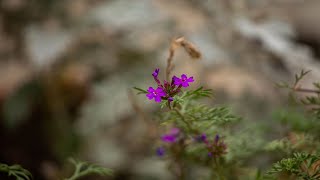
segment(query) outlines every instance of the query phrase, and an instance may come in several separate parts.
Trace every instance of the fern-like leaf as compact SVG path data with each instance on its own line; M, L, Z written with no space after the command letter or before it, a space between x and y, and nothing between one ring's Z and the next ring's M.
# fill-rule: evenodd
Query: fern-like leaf
M73 174L70 178L66 178L65 180L75 180L80 178L84 176L86 176L92 174L97 174L103 176L112 175L112 170L110 169L105 168L101 166L93 164L90 164L90 163L77 160L70 158L69 161L75 166L75 170Z
M302 179L309 180L315 180L320 178L320 165L319 167L320 160L320 156L304 153L294 153L293 157L283 159L273 165L271 170L267 173L269 174L273 174L281 172L285 172L291 174L293 174Z
M27 170L22 167L23 166L18 165L14 165L10 166L5 164L0 163L0 171L8 173L8 176L12 176L16 178L18 180L29 180L33 179L32 174Z

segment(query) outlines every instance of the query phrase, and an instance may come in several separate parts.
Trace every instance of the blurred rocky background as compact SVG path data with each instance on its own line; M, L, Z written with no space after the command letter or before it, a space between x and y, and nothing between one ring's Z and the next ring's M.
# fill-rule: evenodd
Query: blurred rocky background
M320 18L320 2L315 0L156 0L27 0L0 0L0 162L11 164L18 163L31 171L37 179L57 179L69 173L70 168L64 164L69 156L101 164L115 170L115 175L110 179L172 179L164 161L154 155L154 142L158 138L157 131L153 122L154 113L158 108L157 104L147 101L144 96L136 96L130 91L133 86L147 88L153 81L151 74L156 67L161 68L163 77L169 45L172 38L182 36L197 45L204 57L198 61L193 60L181 50L177 52L174 62L175 66L174 73L180 74L184 72L195 77L197 84L214 89L216 95L213 104L231 104L236 112L245 118L268 123L272 111L286 104L287 94L273 86L278 81L292 81L293 75L303 69L312 71L305 83L306 88L320 78L320 26L318 22Z

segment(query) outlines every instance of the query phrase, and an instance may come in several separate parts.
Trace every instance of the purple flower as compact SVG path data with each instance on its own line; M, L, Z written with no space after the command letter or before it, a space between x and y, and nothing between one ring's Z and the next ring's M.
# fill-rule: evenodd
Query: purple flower
M165 149L162 147L158 147L156 150L156 154L161 157L165 154Z
M170 143L175 142L176 142L177 137L172 135L164 135L161 137L162 141Z
M217 144L219 142L220 136L217 134L215 137L214 143Z
M180 133L180 129L178 128L172 128L169 133L169 134L174 135L178 135Z
M174 96L181 92L181 88L184 87L188 87L190 82L194 82L193 76L188 78L185 74L181 74L181 78L175 77L177 76L172 77L172 81L170 82L164 80L163 82L159 80L158 76L159 76L160 69L158 68L157 68L153 71L152 75L154 79L158 86L157 90L152 88L153 87L149 87L148 92L146 95L150 100L154 99L157 102L161 102L161 100L166 100L168 101L167 105L171 108L171 104L170 104L173 100Z
M155 68L155 70L152 74L152 75L154 78L154 79L158 85L159 86L161 86L161 83L159 79L158 78L159 71L160 71L158 67L156 70Z
M189 85L189 83L194 82L194 81L193 77L189 77L189 78L184 74L182 74L181 77L181 79L175 76L172 78L173 81L175 85L179 85L180 87L180 85L184 87L188 87Z
M204 141L206 141L207 137L206 138L206 134L202 134L201 136L201 140Z
M196 137L196 139L198 142L202 142L207 143L207 141L208 143L206 134L203 133L203 134Z
M206 134L203 133L202 135L199 135L195 137L196 141L201 142L203 142L208 150L208 156L213 158L220 157L227 153L227 147L226 145L221 138L219 134L217 134L212 142L209 142L208 138L207 138Z
M161 137L162 141L170 143L176 142L177 139L180 132L181 131L177 128L172 128L169 133L164 135Z
M214 157L218 157L223 155L227 153L227 148L226 144L222 141L219 135L217 134L215 137L214 142L208 146L208 149L212 156Z
M153 77L157 78L159 73L159 68L155 69L155 70L152 74Z
M151 88L153 87L149 87L148 91L149 93L145 95L150 99L150 100L154 98L156 102L161 102L161 97L165 97L166 95L166 94L162 88L160 87L159 87L156 89Z

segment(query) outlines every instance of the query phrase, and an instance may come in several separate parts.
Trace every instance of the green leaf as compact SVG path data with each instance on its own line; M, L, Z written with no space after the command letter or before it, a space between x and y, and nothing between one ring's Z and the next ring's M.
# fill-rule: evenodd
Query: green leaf
M208 89L203 89L205 88L201 87L195 90L186 91L181 97L181 98L186 99L193 100L205 97L211 97L213 95L212 90Z
M187 109L185 114L186 118L190 121L192 121L197 124L198 127L201 127L201 129L209 129L211 125L212 126L214 125L217 126L221 126L231 122L234 122L239 120L240 119L230 113L230 110L226 107L209 107L205 105L195 105Z
M132 88L138 91L137 95L140 94L145 94L149 93L145 90L137 87L134 87Z

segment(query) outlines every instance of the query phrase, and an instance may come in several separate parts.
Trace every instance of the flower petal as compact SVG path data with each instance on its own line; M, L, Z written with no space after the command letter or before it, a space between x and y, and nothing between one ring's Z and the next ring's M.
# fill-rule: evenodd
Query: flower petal
M183 82L180 84L184 87L188 87L189 85L189 83L187 82Z
M182 74L181 77L183 79L187 79L187 78L186 74Z
M165 135L161 137L162 141L171 143L176 141L176 137L171 135Z
M155 96L155 101L157 102L161 102L161 97L159 96Z
M180 130L179 128L173 128L171 129L169 134L172 135L174 135L175 136L179 134Z
M149 87L148 90L148 92L152 93L156 90L151 87Z
M194 81L193 77L191 77L187 79L187 82L194 82Z
M181 83L181 79L175 76L171 79L173 80L175 85L180 85Z
M159 68L155 69L155 71L151 74L156 78L158 76L159 72Z
M147 98L151 100L152 98L153 100L154 95L152 93L148 93L147 95L146 93L146 97L149 97Z
M158 93L160 93L164 92L163 88L162 87L158 87L155 91Z

